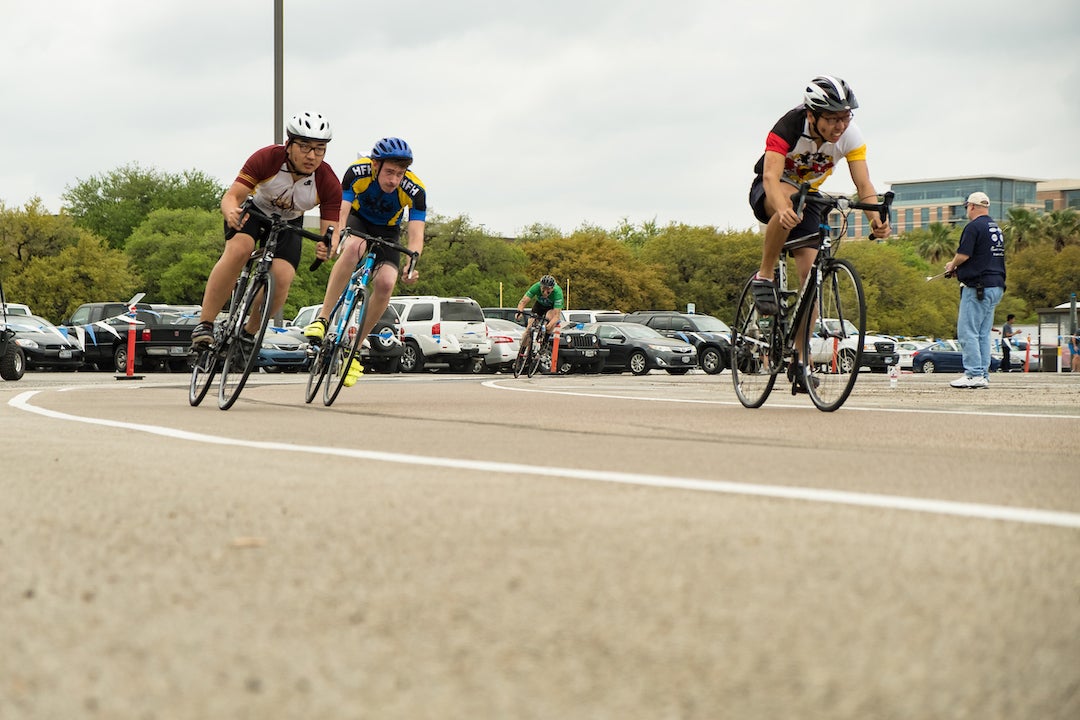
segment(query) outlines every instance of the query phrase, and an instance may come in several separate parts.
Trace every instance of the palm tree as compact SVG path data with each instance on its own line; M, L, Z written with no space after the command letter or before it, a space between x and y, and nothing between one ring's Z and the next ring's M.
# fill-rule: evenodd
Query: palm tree
M953 255L958 244L951 227L942 223L930 223L925 230L920 232L916 244L917 250L921 256L933 265L937 264L942 260Z
M1041 236L1040 227L1042 223L1042 216L1028 207L1012 207L1007 212L1007 219L1003 228L1007 251L1014 253L1030 245L1037 243Z
M1060 252L1066 245L1080 243L1080 213L1068 208L1066 209L1052 211L1042 218L1041 228L1054 244L1055 251Z

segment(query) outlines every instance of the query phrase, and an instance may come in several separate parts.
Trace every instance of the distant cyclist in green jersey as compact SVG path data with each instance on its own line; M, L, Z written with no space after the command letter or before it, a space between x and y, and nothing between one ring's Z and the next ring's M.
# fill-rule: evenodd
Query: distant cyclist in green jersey
M524 312L525 307L531 300L533 314L544 315L546 322L547 333L553 333L560 320L561 311L564 307L564 294L562 290L557 284L554 277L550 275L544 275L538 282L531 286L519 302L517 308L519 314ZM523 350L525 341L529 335L534 319L530 317L519 348L519 354Z

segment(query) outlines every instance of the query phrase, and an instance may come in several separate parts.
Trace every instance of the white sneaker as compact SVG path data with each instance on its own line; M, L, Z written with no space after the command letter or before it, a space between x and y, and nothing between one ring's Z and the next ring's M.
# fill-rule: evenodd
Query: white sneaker
M989 388L989 383L988 378L982 376L971 379L972 383L970 387L977 388Z
M966 388L987 387L986 379L981 377L977 378L973 378L965 376L961 376L950 382L950 386L954 388Z

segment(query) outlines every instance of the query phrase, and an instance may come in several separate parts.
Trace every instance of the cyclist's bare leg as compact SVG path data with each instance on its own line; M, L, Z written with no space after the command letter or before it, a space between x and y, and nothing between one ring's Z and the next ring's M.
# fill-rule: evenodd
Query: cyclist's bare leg
M224 307L234 289L236 281L255 247L254 238L244 233L237 233L226 241L222 254L209 275L203 297L200 322L212 322Z
M373 276L369 281L369 293L366 302L370 308L366 311L364 326L361 330L365 339L378 322L389 303L398 277L398 268L393 263L383 262L374 269Z
M275 317L283 307L288 295L290 286L295 276L295 270L289 262L280 258L275 258L271 266L271 273L274 277L275 285L274 296L271 300L271 315ZM259 330L261 317L251 316L244 327L250 334L254 334ZM254 307L261 307L262 300L261 291L255 299Z
M763 246L762 261L758 272L760 277L772 279L784 243L789 237L790 229L782 227L779 214L772 214L766 228Z
M548 334L552 334L560 318L560 311L553 308L546 313L546 325Z
M348 283L350 278L358 263L366 244L361 238L350 236L345 242L331 270L322 306L315 316L326 318L326 314L331 311Z
M519 356L525 353L529 343L531 342L531 330L534 320L531 315L530 316L525 327L525 331L522 336L519 346Z

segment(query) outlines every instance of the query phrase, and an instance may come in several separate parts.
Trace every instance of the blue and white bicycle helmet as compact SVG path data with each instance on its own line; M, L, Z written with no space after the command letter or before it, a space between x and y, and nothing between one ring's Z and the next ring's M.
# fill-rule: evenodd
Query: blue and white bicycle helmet
M405 160L411 163L413 159L413 154L411 149L407 142L397 137L387 137L376 142L372 150L371 155L371 160Z

